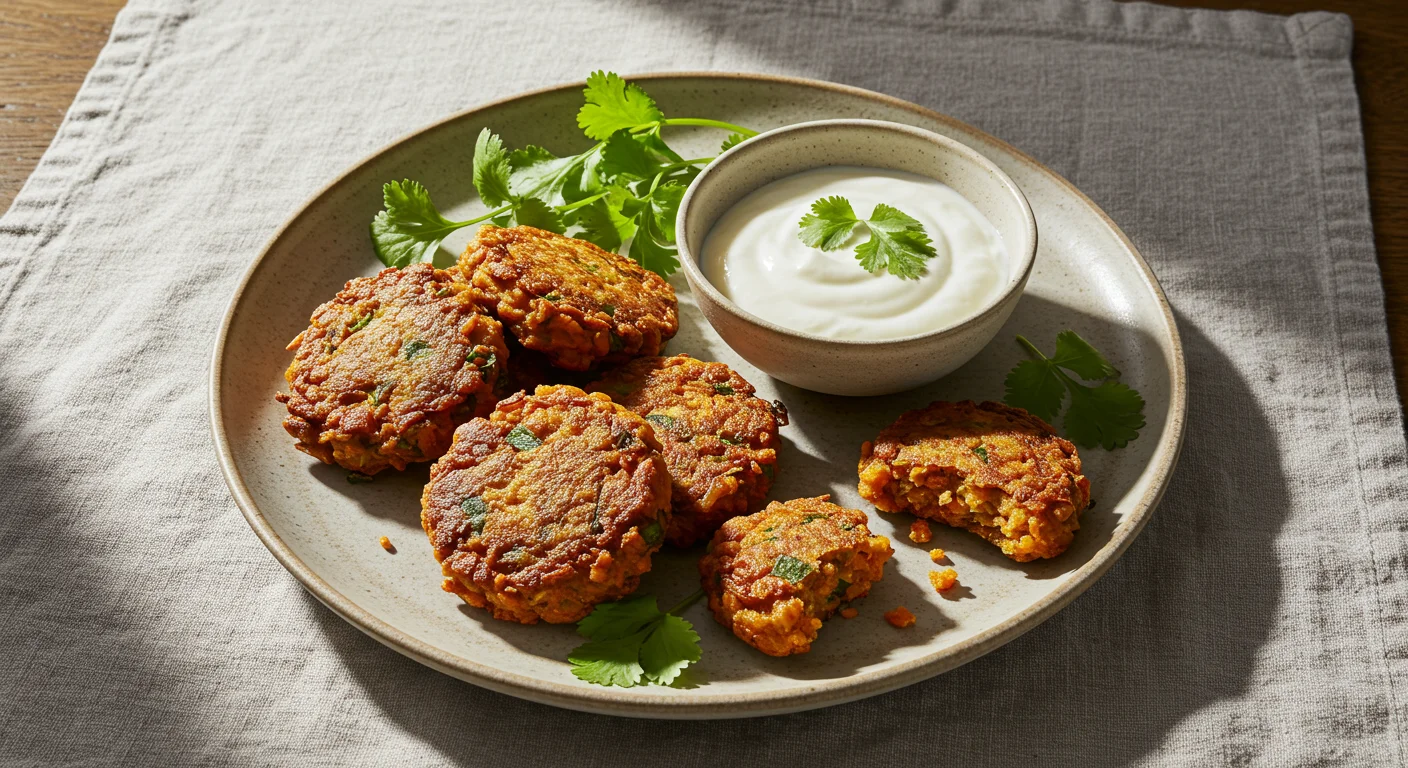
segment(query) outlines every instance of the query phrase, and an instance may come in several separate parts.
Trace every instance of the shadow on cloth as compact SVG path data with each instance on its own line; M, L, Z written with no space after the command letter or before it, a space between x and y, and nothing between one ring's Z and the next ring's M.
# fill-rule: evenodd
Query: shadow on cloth
M1269 422L1230 361L1194 326L1180 318L1191 383L1187 441L1168 495L1140 537L1107 576L1057 616L995 652L937 678L858 703L791 715L728 721L657 723L562 711L480 689L424 667L383 647L324 609L315 611L321 627L369 698L402 727L460 764L475 764L490 754L514 754L531 763L611 764L668 753L678 763L751 761L769 765L876 759L871 746L913 743L916 750L965 765L1006 763L1013 755L1108 764L1132 763L1161 744L1169 730L1198 710L1243 692L1276 613L1282 580L1271 552L1288 498ZM1237 750L1237 734L1208 733L1226 749ZM524 738L524 727L532 722L547 738Z

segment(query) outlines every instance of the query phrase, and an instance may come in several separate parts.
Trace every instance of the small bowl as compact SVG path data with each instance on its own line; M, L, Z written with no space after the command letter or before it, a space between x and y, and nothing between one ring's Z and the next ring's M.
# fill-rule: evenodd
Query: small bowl
M1015 308L1032 269L1037 245L1036 222L1025 195L1001 169L970 147L935 133L903 124L882 121L847 119L800 123L764 133L725 152L698 176L680 202L676 227L680 261L699 308L724 341L750 363L777 379L807 389L836 395L869 396L904 391L938 379L967 362L993 338ZM988 219L1004 240L1010 259L1010 277L1002 293L974 315L951 326L914 336L872 341L834 339L785 328L746 311L724 296L703 273L697 260L706 237L717 220L744 196L771 182L805 170L834 165L864 166L905 171L936 179L963 195Z

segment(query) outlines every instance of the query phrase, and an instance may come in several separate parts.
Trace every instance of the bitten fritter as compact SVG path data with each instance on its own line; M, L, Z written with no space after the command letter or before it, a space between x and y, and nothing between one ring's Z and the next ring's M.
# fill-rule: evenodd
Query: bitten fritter
M894 554L886 537L870 534L866 513L829 503L829 496L770 503L762 512L727 520L715 535L706 554L699 563L702 582L715 618L742 640L766 654L779 657L809 651L823 621L848 602L863 597L882 576L885 562Z
M678 330L677 301L672 287L657 275L642 268L632 260L585 241L525 226L506 228L485 225L460 257L459 265L475 287L485 307L495 314L526 348L544 353L555 367L584 372L598 361L621 362L639 356L656 355Z
M1075 446L1038 418L1021 409L994 402L935 402L926 408L906 412L874 440L861 446L859 493L883 512L905 511L971 531L1000 547L1008 557L1021 562L1053 557L1066 550L1079 526L1079 516L1089 503L1089 487Z
M316 309L307 328L287 346L296 355L285 375L291 391L275 396L289 411L283 427L298 440L297 448L322 461L369 475L390 467L402 470L410 463L432 461L449 449L455 427L494 408L494 386L507 354L500 322L477 310L473 292L455 270L438 270L425 263L399 269L387 268L373 277L351 279L333 300Z
M608 373L588 389L605 393L651 422L664 448L663 455L673 481L673 514L666 533L669 544L683 548L710 536L726 519L760 509L776 475L779 425L786 425L786 410L754 396L753 386L722 362L702 362L683 354L672 357L640 358Z
M487 608L495 618L527 624L576 622L588 614L596 604L628 595L637 588L640 575L651 569L651 555L661 547L669 515L670 483L651 424L600 394L589 394L571 386L540 387L533 396L520 393L501 402L489 417L472 420L455 431L453 447L434 465L422 498L422 522L445 577L444 588L474 607Z

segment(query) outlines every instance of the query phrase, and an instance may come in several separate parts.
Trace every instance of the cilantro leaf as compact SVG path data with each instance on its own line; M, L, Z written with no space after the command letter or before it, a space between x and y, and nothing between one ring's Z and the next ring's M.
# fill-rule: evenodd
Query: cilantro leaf
M811 206L811 212L800 220L799 225L801 230L799 237L807 246L829 251L841 248L861 224L848 200L840 195L817 199Z
M1121 374L1092 346L1072 330L1066 330L1058 333L1056 350L1051 359L1054 364L1074 372L1083 379L1093 381L1117 377Z
M582 644L569 654L568 660L573 666L571 671L574 676L587 682L605 686L633 687L641 683L644 670L640 662L641 647L648 633L642 631L629 637Z
M607 640L623 638L636 633L661 615L654 597L637 595L615 602L598 605L594 611L579 621L577 631L581 636L594 640Z
M657 234L663 235L656 224L655 208L654 204L648 204L638 213L635 220L636 230L628 252L629 256L643 267L663 276L670 276L679 266L675 248L657 241Z
M578 209L577 225L582 229L574 235L581 239L589 241L605 250L615 252L624 240L608 205L602 200ZM631 224L632 230L635 226L630 219L621 219Z
M663 120L664 116L655 103L639 86L628 84L615 73L596 71L588 77L584 91L585 103L578 113L578 125L589 138L600 141L607 139L618 130L634 128Z
M590 640L569 653L573 675L587 682L608 686L630 687L650 683L669 685L676 683L684 669L702 657L698 636L691 623L677 615L704 595L701 589L669 612L660 612L654 597L638 596L611 603L600 604L587 616L578 622L577 633Z
M663 235L665 241L674 243L676 239L675 225L679 207L686 189L684 185L672 181L661 184L651 195L651 204L655 230Z
M390 267L404 267L410 264L431 261L440 244L447 235L465 225L444 218L433 203L426 188L416 181L404 180L400 182L389 182L383 186L384 210L378 213L371 223L370 230L376 255L383 264Z
M1146 426L1143 414L1144 401L1136 391L1117 381L1106 381L1092 388L1072 382L1069 386L1071 394L1071 403L1064 420L1066 432L1072 441L1085 446L1102 445L1107 451L1123 447L1139 436L1139 430Z
M1012 369L1006 377L1004 401L1010 405L1023 409L1049 423L1054 422L1065 396L1065 387L1048 360L1024 360Z
M509 177L509 187L516 198L539 198L552 205L561 205L567 203L569 195L567 187L573 172L582 162L581 156L557 157L547 150L531 145L522 149L515 150L508 155Z
M721 145L720 152L725 152L746 140L747 137L740 133L731 133Z
M640 180L653 177L663 165L650 156L645 145L633 138L628 130L621 130L611 135L601 150L601 162L596 170L603 180L610 181L622 178Z
M1063 421L1067 436L1078 445L1085 447L1103 446L1107 451L1123 447L1136 438L1146 422L1143 414L1144 402L1138 392L1117 380L1119 373L1102 355L1073 331L1067 330L1059 333L1056 353L1050 359L1021 335L1016 338L1034 358L1021 362L1010 371L1006 379L1005 403L1024 409L1047 422L1053 422L1068 392L1071 400ZM1085 379L1105 379L1093 387L1079 383L1067 374L1068 370Z
M561 234L566 231L560 214L541 200L537 198L527 198L522 200L507 214L495 219L496 224L502 222L500 226L529 226Z
M472 181L484 204L492 208L498 207L511 200L514 196L510 190L510 169L509 156L504 147L502 140L485 127L479 135L476 144L472 166Z
M925 261L937 254L920 222L895 208L882 203L876 205L870 217L863 221L870 233L870 238L856 247L855 254L862 268L874 274L884 270L901 279L916 279L926 273ZM861 224L848 200L840 196L832 196L814 201L810 213L799 221L799 238L809 246L834 251L843 246Z
M647 637L639 648L639 663L646 677L658 684L671 685L683 670L691 664L700 660L702 652L699 646L699 636L688 621L671 614L664 614L660 623Z

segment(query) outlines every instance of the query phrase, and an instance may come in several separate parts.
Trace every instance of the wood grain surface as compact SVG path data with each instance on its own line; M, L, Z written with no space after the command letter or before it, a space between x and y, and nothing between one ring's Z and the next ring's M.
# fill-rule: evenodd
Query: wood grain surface
M1363 113L1373 224L1387 301L1389 330L1401 398L1408 378L1408 0L1174 0L1166 4L1229 10L1240 9L1286 14L1326 9L1351 15L1355 26L1354 63ZM0 209L7 208L51 140L84 77L107 38L122 0L0 0Z

